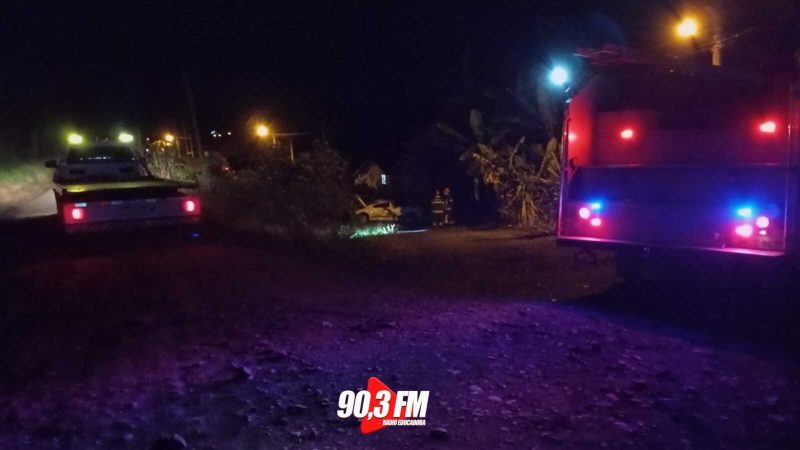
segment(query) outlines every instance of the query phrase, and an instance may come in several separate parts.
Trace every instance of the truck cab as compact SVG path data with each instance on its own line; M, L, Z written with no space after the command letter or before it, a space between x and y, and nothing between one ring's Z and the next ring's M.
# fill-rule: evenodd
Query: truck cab
M193 191L194 186L190 183L159 179L151 175L133 145L101 142L67 148L64 159L47 161L46 167L53 168L54 193L60 222L67 233L76 233L161 225L198 224L200 219L200 201Z
M682 66L676 63L657 64L626 61L598 66L568 100L563 135L561 193L557 233L559 244L588 248L605 248L628 254L644 249L683 249L774 257L792 253L797 249L798 201L798 114L797 93L792 91L791 78L771 77L713 67Z

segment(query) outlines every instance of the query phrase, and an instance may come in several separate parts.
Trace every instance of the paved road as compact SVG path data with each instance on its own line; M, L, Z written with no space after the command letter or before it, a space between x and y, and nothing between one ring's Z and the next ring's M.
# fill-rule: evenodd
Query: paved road
M800 443L800 380L795 353L797 333L791 330L797 311L785 289L770 289L740 275L732 279L736 287L695 287L689 280L659 288L616 284L608 254L595 266L574 265L569 250L556 249L551 239L531 239L516 230L430 232L347 243L322 250L265 243L261 238L214 233L194 243L156 235L117 242L95 239L64 242L41 238L53 223L36 220L0 228L7 262L0 285L2 304L0 371L0 448L148 448L160 438L187 441L191 448L643 448L786 448ZM428 427L384 430L361 437L356 422L336 418L338 392L364 387L369 376L377 376L394 389L429 389Z

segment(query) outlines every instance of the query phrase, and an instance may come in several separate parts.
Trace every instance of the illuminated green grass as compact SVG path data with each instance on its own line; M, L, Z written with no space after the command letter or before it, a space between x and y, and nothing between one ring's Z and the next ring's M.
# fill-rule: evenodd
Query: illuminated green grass
M0 183L16 184L28 182L38 177L40 173L44 171L42 164L38 163L23 162L12 159L10 160L0 161Z
M350 239L370 237L388 235L396 233L398 230L397 224L393 223L388 223L386 224L371 224L355 229L350 236Z

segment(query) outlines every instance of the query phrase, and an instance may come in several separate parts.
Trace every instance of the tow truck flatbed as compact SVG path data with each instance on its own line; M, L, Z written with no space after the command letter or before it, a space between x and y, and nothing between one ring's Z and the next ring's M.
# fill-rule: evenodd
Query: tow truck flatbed
M56 184L56 188L64 192L77 194L78 193L83 193L113 190L142 189L194 189L197 185L193 183L150 178L142 180L113 182L85 183L74 183Z

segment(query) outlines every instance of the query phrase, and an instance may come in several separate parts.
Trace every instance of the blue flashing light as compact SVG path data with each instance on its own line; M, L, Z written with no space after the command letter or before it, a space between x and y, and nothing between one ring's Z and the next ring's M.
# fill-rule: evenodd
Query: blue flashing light
M603 206L604 205L600 202L594 202L590 203L590 208L593 210L601 210Z
M737 210L737 215L744 218L751 218L753 215L753 208L749 207L742 207Z

